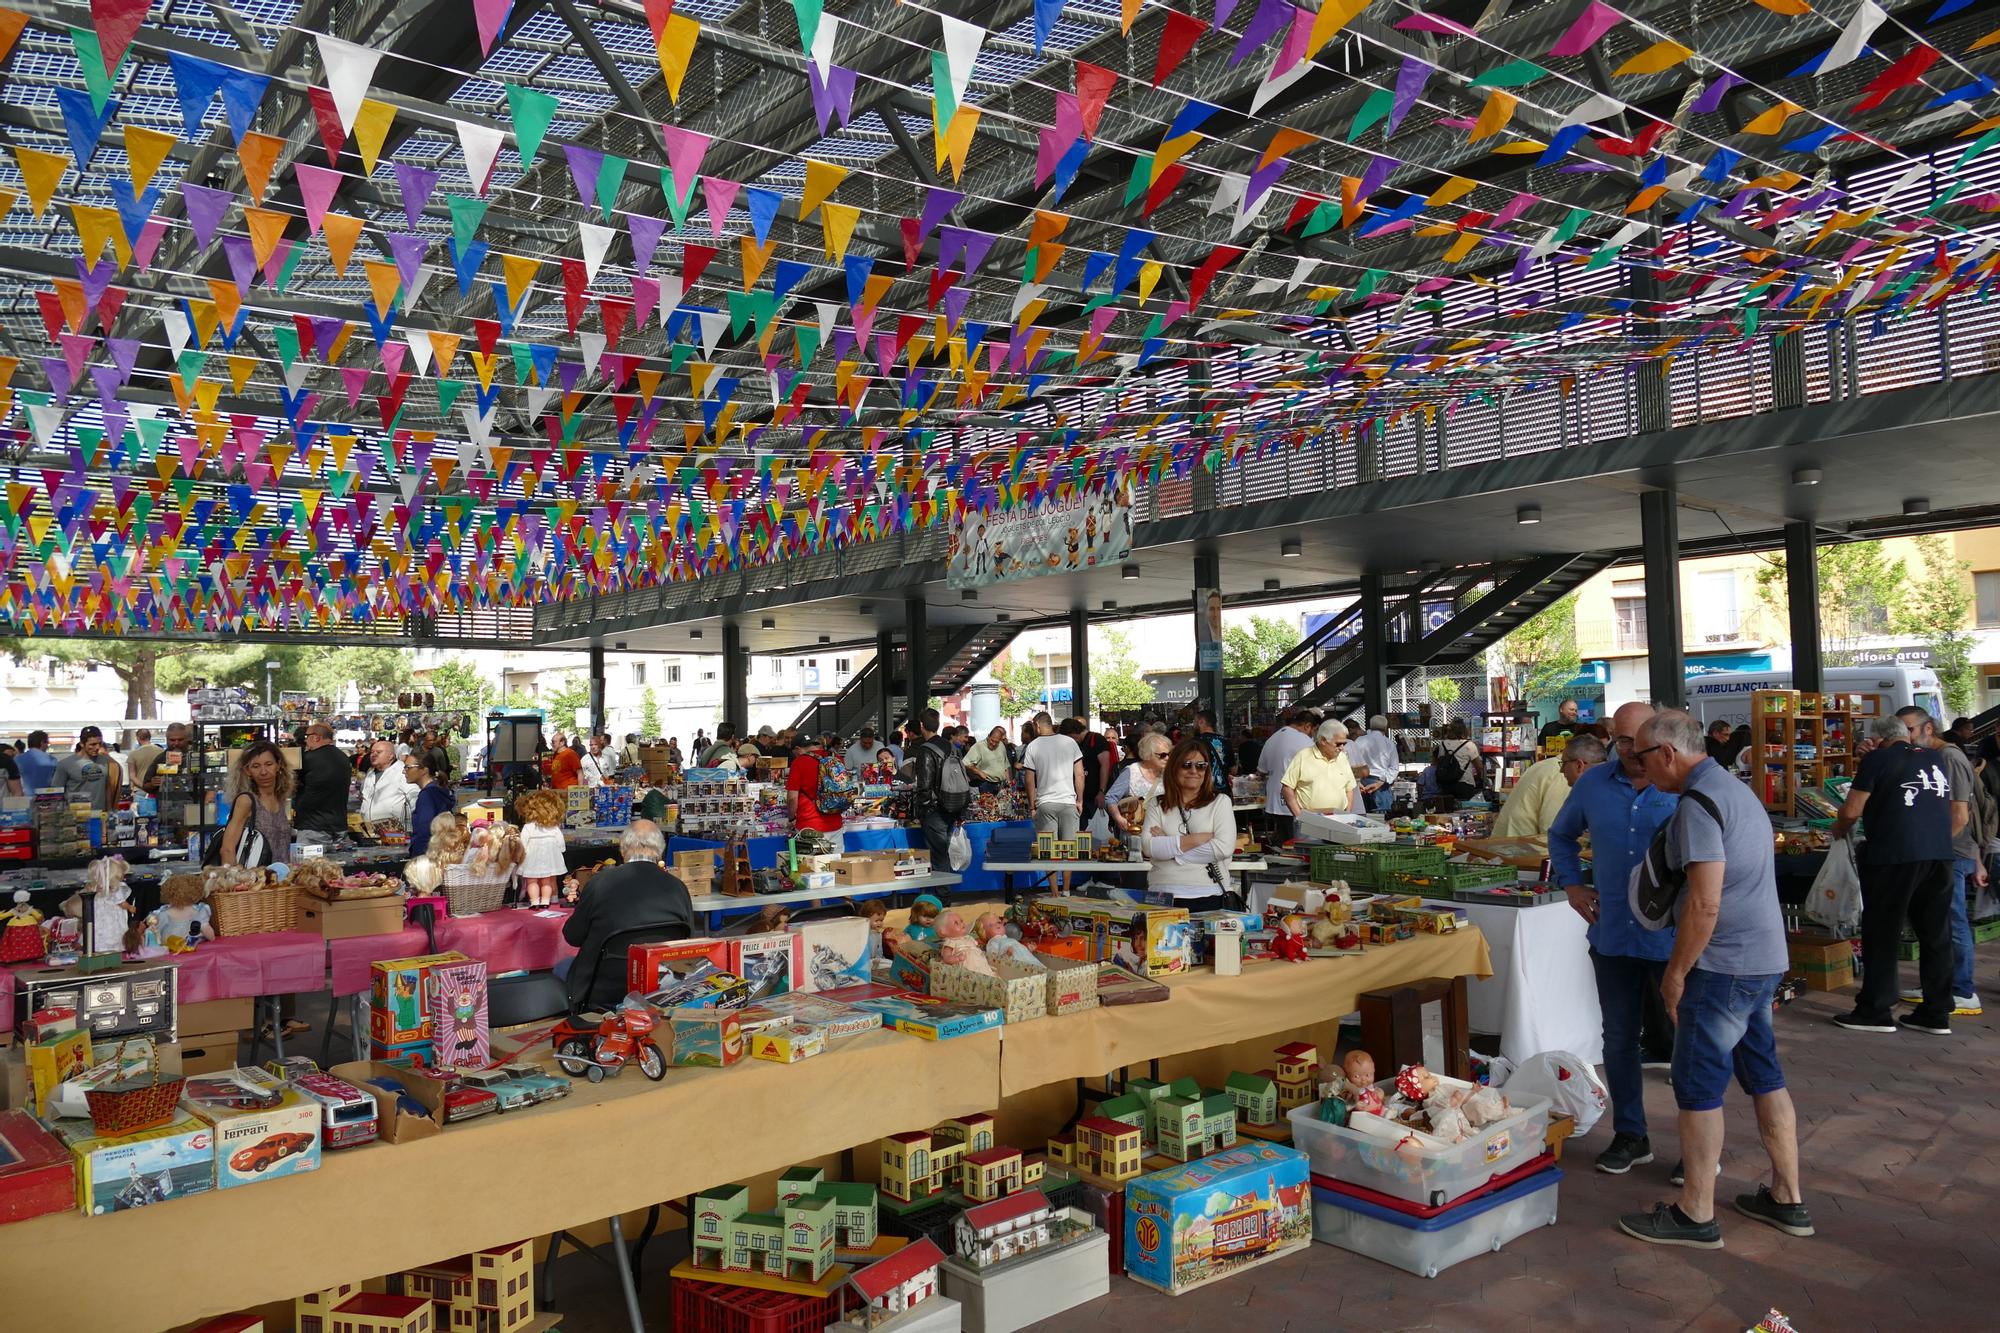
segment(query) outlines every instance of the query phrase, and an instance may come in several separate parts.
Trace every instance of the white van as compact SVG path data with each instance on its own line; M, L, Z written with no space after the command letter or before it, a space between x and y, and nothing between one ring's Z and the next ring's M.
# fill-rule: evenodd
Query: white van
M1830 693L1867 693L1883 695L1889 712L1913 704L1930 712L1942 725L1948 725L1941 686L1934 672L1926 666L1882 665L1865 667L1830 667L1823 670L1823 691ZM1788 668L1765 671L1719 673L1689 678L1686 688L1689 712L1705 723L1718 719L1727 720L1733 727L1750 724L1752 690L1793 688L1792 673Z

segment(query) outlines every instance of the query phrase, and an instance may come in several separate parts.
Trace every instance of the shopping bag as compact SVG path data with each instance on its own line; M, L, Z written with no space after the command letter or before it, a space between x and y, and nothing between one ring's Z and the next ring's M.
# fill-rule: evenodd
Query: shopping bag
M1574 1133L1579 1136L1588 1133L1602 1116L1609 1103L1608 1091L1591 1066L1569 1052L1551 1050L1526 1058L1501 1085L1512 1100L1525 1095L1549 1098L1554 1110L1569 1114L1575 1122Z
M1848 934L1858 927L1862 912L1862 898L1851 839L1842 838L1834 841L1828 851L1824 863L1815 877L1805 904L1805 916L1834 934Z
M950 870L955 873L962 873L971 865L973 854L969 836L963 824L953 828L948 847Z

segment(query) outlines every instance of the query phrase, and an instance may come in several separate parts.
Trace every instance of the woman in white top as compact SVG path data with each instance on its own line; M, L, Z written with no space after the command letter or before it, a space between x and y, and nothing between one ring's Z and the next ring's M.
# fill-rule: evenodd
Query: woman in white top
M1171 749L1162 780L1144 805L1142 817L1151 869L1148 888L1172 894L1178 906L1194 912L1221 909L1229 904L1224 895L1234 892L1227 868L1236 846L1236 828L1231 800L1218 794L1211 769L1211 752L1203 737L1191 734Z
M1111 827L1122 840L1131 838L1136 820L1128 820L1120 807L1135 798L1141 801L1153 795L1166 769L1166 758L1173 745L1162 733L1149 732L1137 742L1135 762L1120 771L1100 801Z

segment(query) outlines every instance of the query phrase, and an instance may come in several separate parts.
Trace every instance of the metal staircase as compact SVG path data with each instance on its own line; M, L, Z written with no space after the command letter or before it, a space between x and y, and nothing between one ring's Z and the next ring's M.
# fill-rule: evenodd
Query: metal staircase
M972 625L932 626L927 633L927 657L933 664L927 694L940 697L957 693L1020 634L1018 624L990 622ZM881 714L883 664L878 658L864 666L836 696L809 704L793 722L793 728L818 733L829 731L850 738L864 725L872 725L879 731L892 721ZM892 712L899 713L907 696L907 647L899 644L893 651L887 667L890 673L887 694Z

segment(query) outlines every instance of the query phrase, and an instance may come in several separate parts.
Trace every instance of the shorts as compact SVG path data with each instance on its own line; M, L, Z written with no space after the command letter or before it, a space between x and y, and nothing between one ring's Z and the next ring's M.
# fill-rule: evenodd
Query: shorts
M1719 1110L1732 1072L1744 1092L1754 1097L1784 1089L1785 1083L1776 1052L1772 1018L1774 993L1782 974L1736 976L1694 969L1689 972L1676 1016L1672 1074L1677 1106L1684 1111Z
M1052 832L1058 840L1071 840L1076 837L1080 822L1080 812L1073 800L1038 804L1035 810L1034 827L1037 833Z

